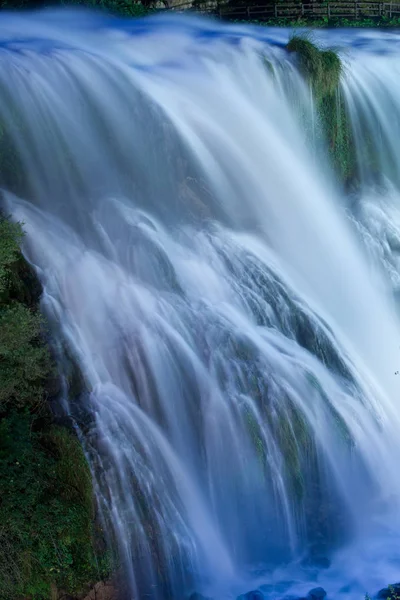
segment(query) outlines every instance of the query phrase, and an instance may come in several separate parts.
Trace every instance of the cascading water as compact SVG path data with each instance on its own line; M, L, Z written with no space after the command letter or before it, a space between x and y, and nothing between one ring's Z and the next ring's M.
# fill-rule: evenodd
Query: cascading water
M220 600L259 586L268 598L303 593L315 583L326 585L336 596L355 597L399 578L400 425L399 394L400 330L394 292L398 292L400 239L398 130L400 121L400 93L397 83L399 35L326 34L326 42L346 47L343 90L359 160L360 194L346 198L335 184L322 148L314 149L305 131L316 122L310 91L284 47L289 32L179 18L121 21L98 15L65 11L3 16L0 26L0 117L15 171L3 173L5 205L26 230L26 252L44 285L43 307L54 328L54 335L78 363L86 384L78 400L64 405L76 417L77 406L87 417L81 435L91 463L100 513L118 547L129 597L180 600L196 590ZM364 158L368 136L376 171Z

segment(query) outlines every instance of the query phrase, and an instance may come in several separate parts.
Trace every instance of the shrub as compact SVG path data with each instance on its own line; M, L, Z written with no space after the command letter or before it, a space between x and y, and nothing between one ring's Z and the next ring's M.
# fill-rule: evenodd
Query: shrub
M51 426L48 432L42 429L35 416L27 412L21 413L14 412L0 421L0 595L3 600L14 600L20 595L29 595L35 600L50 599L50 589L52 584L71 593L79 592L84 585L96 580L99 576L92 543L92 527L93 509L90 473L82 450L76 437L65 429Z
M142 17L154 12L154 9L149 8L146 3L138 2L134 0L52 0L51 4L56 6L58 5L65 6L82 6L98 10L102 10L122 16L131 17ZM6 9L30 10L45 6L49 4L46 0L2 0L1 8Z
M19 245L22 239L23 234L20 224L10 222L0 215L0 303L10 283L11 269L12 265L18 260L20 252Z
M105 551L98 561L94 551L93 526L94 509L90 470L79 442L73 432L55 425L46 398L46 385L50 371L50 355L41 333L42 323L37 306L40 286L18 248L23 235L21 226L0 217L0 596L1 600L15 600L22 596L37 600L48 600L55 586L70 594L78 593L86 586L105 576L109 567Z
M130 0L102 0L99 2L93 2L92 5L96 8L101 8L109 12L119 15L129 17L143 17L149 14L154 11L145 6L141 3ZM84 2L86 5L91 3L86 1Z
M44 384L50 368L49 355L47 349L40 341L40 329L41 321L39 316L33 313L22 304L16 303L0 308L0 414L9 403L18 408L29 405L37 405L44 399Z
M20 268L24 262L19 246L23 233L20 225L0 217L0 414L6 410L7 405L11 404L14 408L38 404L44 398L44 385L50 370L50 362L49 353L41 339L41 319L38 312L13 298L18 295L19 282L17 264Z

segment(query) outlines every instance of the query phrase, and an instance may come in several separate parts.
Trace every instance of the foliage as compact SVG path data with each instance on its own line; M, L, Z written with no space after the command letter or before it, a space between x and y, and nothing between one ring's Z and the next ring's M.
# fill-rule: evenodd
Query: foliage
M300 69L309 82L313 94L316 110L319 117L319 128L316 132L319 137L327 143L333 164L342 182L347 183L355 177L355 151L352 138L351 128L340 87L340 81L342 70L342 63L337 53L331 50L321 50L307 37L293 36L287 45L287 51L297 53Z
M14 407L22 407L29 404L39 404L43 398L43 384L49 372L49 355L47 349L40 342L40 317L21 304L15 303L8 307L0 307L0 411L5 409L6 405L11 402Z
M37 600L49 600L53 586L72 594L81 591L84 586L99 580L110 569L104 552L98 561L94 551L93 528L94 510L90 471L80 444L73 432L54 424L46 399L46 385L50 370L50 357L42 335L42 323L37 309L38 293L28 293L24 288L38 285L19 249L23 234L21 226L0 216L0 596L1 600L15 600L22 596Z
M9 282L11 266L17 261L20 253L19 244L22 238L22 231L21 226L17 223L12 223L0 216L0 299L7 289Z
M14 266L22 260L18 244L22 238L22 230L21 226L0 217L0 415L11 402L13 407L20 408L29 404L33 405L40 402L44 394L44 384L50 370L50 361L47 349L41 342L41 320L39 315L30 308L20 302L10 301L10 290L15 287L15 275Z
M103 0L95 5L100 6L106 10L115 14L128 17L143 17L148 15L153 11L142 4L138 2L132 2L132 0Z
M147 15L154 11L147 6L146 3L138 2L134 0L53 0L49 3L44 0L1 0L0 8L7 9L26 9L30 10L50 4L59 5L75 6L77 5L98 10L103 10L117 15L129 17L142 17Z
M394 17L393 18L383 17L379 19L374 19L366 17L360 19L338 18L330 18L324 17L320 19L314 19L300 18L296 19L285 17L281 17L263 20L233 19L232 22L241 23L250 23L262 26L269 26L291 28L296 28L300 30L302 28L314 28L312 29L322 28L400 28L400 18Z
M71 593L78 592L87 583L99 578L91 538L91 525L93 513L90 473L84 455L77 439L67 430L52 426L46 431L37 423L38 419L28 412L20 413L14 412L0 421L0 597L4 600L13 600L20 595L29 595L36 599L49 599L51 583Z
M286 49L290 52L295 52L298 56L301 70L308 78L316 94L318 99L320 99L327 95L333 95L338 89L342 67L341 62L337 54L331 50L321 50L309 39L305 37L293 36L289 41Z
M377 596L380 600L400 600L400 584L399 583L390 585L386 588L380 591Z
M141 2L139 2L132 0L58 0L63 5L81 5L98 10L103 10L120 16L129 17L144 17L155 11Z

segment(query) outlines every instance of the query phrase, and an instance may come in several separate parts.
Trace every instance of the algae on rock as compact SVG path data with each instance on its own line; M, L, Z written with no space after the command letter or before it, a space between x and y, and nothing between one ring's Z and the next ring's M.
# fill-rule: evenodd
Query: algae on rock
M329 152L335 171L343 183L347 184L356 177L356 158L352 132L340 84L343 67L341 59L335 51L321 49L307 37L294 36L288 42L287 51L296 53L300 70L309 83L318 117L318 125L315 132L319 141L325 141L328 145Z

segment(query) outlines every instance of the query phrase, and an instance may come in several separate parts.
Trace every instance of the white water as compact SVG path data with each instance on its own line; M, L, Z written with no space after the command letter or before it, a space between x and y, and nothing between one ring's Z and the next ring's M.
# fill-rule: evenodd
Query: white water
M378 157L379 185L361 168L361 194L350 203L335 184L320 148L310 148L303 124L315 122L309 91L283 47L289 32L182 19L120 21L84 13L49 12L26 16L6 15L0 23L0 116L15 144L27 178L17 188L3 190L5 201L15 218L25 222L27 252L45 287L43 306L53 324L56 339L62 340L80 364L88 392L64 399L67 411L87 413L82 435L94 473L99 508L118 543L131 597L179 600L196 590L221 600L261 586L266 597L279 598L286 593L303 594L317 583L326 586L332 596L356 597L400 579L399 385L400 329L394 292L398 292L398 252L400 240L398 130L400 126L400 90L395 74L399 68L397 34L326 33L323 43L342 46L346 65L343 87L359 150L368 124ZM315 568L330 559L330 569Z

